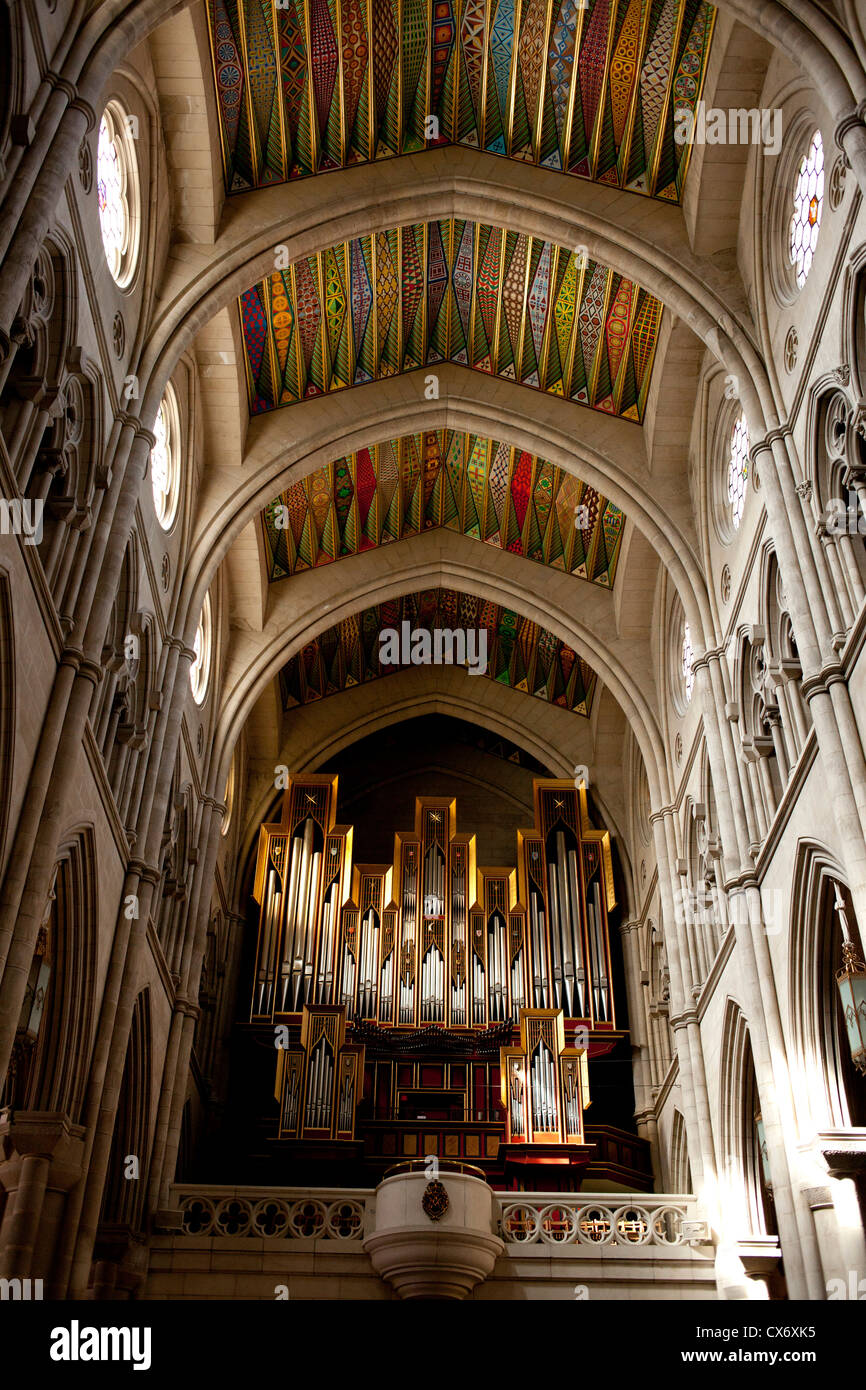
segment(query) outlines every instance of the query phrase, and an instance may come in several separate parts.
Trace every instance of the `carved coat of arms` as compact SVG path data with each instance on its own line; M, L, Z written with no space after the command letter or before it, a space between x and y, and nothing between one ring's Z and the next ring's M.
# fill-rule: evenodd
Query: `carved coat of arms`
M438 1221L444 1216L450 1205L447 1192L440 1180L432 1180L427 1184L422 1197L422 1209L431 1221Z

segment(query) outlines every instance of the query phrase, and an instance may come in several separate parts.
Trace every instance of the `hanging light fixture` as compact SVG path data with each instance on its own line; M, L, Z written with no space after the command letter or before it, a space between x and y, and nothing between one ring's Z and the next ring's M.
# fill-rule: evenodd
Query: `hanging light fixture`
M844 904L838 883L834 881L835 897L835 908L839 916L843 936L842 955L843 964L836 976L848 1041L854 1065L866 1075L866 967L851 937Z

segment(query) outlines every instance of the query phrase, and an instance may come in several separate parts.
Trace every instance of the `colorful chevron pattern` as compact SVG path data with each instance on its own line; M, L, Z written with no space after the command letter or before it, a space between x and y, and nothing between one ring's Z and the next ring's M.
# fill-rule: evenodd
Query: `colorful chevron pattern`
M613 586L625 519L621 510L580 480L536 456L491 439L450 429L408 435L341 458L282 492L262 514L269 580L273 581L439 527L443 527L609 588Z
M595 673L574 651L547 630L511 610L478 597L449 589L433 588L370 607L330 628L290 659L279 675L284 709L289 710L403 669L379 663L380 635L383 628L400 628L404 620L414 629L487 629L487 678L588 717L597 680Z
M460 144L667 200L680 201L690 148L674 141L674 109L694 108L701 96L716 10L699 0L410 0L207 0L226 188L233 193L444 144Z
M571 250L500 228L454 218L409 226L355 239L297 262L250 288L240 299L250 410L254 414L333 391L449 361L559 396L606 413L642 422L663 306L651 294L614 271Z

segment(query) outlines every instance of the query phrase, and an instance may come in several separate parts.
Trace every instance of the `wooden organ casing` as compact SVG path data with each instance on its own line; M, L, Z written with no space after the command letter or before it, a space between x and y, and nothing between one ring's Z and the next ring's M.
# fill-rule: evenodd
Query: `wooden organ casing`
M412 831L396 830L391 863L353 862L352 827L337 824L337 776L317 775L292 779L283 799L281 820L261 827L254 887L258 923L250 1024L280 1030L289 1038L277 1057L279 1139L338 1144L358 1141L387 1119L436 1119L455 1127L480 1117L497 1131L495 1152L586 1148L582 1114L589 1102L587 1057L609 1049L618 1038L611 975L608 914L615 904L609 835L590 823L586 790L561 779L534 782L535 825L517 835L515 866L479 866L474 835L458 828L455 799L419 796ZM441 1142L452 1152L472 1153L451 1130Z

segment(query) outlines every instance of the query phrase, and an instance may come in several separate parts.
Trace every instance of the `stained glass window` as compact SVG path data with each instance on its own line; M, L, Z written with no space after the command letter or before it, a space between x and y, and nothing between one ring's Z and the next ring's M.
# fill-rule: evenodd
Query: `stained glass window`
M205 698L208 687L211 659L212 623L210 596L206 595L195 635L193 645L195 656L190 668L190 682L194 700L200 706Z
M731 446L728 469L728 494L734 527L739 528L744 508L748 475L750 440L745 414L741 414L733 426L731 437Z
M809 274L818 240L823 206L825 176L823 140L820 131L816 130L812 138L808 153L803 157L799 169L794 194L794 207L790 229L790 261L795 270L797 286L802 289Z
M97 201L103 245L110 273L117 284L123 289L130 283L135 271L138 247L138 189L134 150L125 115L117 104L112 102L106 108L100 121L97 151Z
M689 625L686 621L684 628L682 650L682 672L686 701L690 702L693 693L694 681L694 671L693 667L694 657Z
M174 520L179 492L180 470L180 433L178 412L173 390L169 384L161 403L154 427L155 443L151 451L151 479L155 511L163 530L169 530Z

